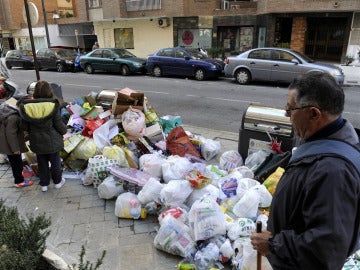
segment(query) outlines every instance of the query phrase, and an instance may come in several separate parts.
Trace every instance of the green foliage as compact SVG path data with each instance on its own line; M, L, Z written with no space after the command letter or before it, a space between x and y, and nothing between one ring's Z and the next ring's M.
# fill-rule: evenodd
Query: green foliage
M349 65L354 61L354 57L350 56L351 55L346 55L344 58L345 65Z
M69 270L93 270L100 269L98 268L102 265L104 257L105 257L106 251L104 250L101 257L97 259L95 266L94 267L92 262L91 264L89 261L84 262L85 251L85 247L83 245L80 254L80 262L78 266L75 264L73 264L67 268L69 268Z
M220 58L224 59L225 57L225 52L224 48L218 47L214 47L207 49L208 55L212 58Z
M19 217L19 214L16 208L6 207L1 199L0 201L0 269L15 270L35 270L45 249L46 239L50 233L49 227L51 223L50 219L46 218L44 214L36 217L29 217L27 221Z

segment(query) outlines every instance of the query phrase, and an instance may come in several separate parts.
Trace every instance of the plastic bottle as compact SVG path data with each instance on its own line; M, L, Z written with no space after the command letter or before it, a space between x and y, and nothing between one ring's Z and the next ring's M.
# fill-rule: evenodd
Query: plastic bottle
M178 265L178 270L196 270L196 266L194 264L186 262L180 262Z

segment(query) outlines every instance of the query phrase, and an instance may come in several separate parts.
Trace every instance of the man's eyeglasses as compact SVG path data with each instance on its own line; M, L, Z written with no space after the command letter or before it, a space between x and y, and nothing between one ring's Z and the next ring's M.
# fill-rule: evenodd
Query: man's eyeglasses
M317 107L312 105L308 105L299 107L293 107L289 105L286 105L285 109L286 113L286 115L290 116L292 111L297 110L299 110L312 107L316 108L320 110L321 109Z

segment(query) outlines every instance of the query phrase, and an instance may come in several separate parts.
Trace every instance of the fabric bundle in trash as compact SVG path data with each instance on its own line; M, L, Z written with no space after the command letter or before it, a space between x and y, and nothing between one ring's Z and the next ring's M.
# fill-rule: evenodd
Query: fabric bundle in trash
M195 147L191 142L183 127L179 126L172 129L172 130L168 135L166 139L166 147L168 151L171 155L177 155L181 157L183 157L187 154L200 158L200 154Z

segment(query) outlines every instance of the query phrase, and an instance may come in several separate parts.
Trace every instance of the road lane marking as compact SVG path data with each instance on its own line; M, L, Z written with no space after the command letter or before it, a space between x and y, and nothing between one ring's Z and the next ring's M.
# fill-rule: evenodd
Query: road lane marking
M217 100L226 101L232 101L236 102L245 103L260 104L260 102L252 101L242 100L230 99L218 98L208 97L204 97L207 99ZM185 96L200 98L205 98L200 96L195 95L187 95Z
M101 86L87 85L72 84L63 84L65 85L79 87L84 87L97 88L101 88Z

